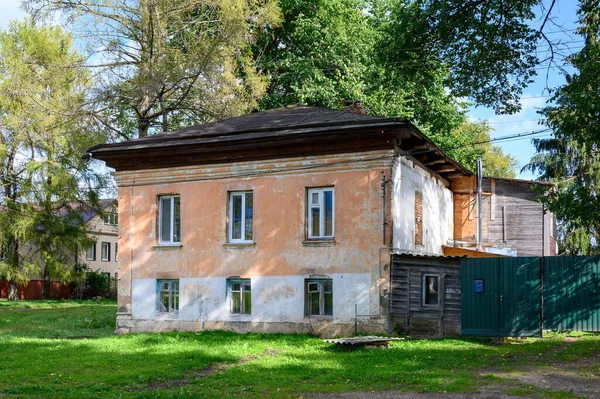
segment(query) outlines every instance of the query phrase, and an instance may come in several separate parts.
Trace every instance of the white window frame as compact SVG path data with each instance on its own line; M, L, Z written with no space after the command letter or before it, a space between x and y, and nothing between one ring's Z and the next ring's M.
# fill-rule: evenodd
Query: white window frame
M305 279L305 316L310 318L311 317L315 317L332 318L333 316L334 295L333 292L333 279L322 278L324 279ZM325 295L330 293L325 291L325 283L331 284L332 307L330 315L325 314ZM319 315L310 314L310 301L312 293L319 293ZM318 291L310 291L310 284L318 284Z
M115 251L114 258L115 262L118 262L118 243L115 243Z
M335 238L335 200L334 187L324 187L322 188L310 188L307 190L308 218L307 232L308 239L323 239L330 240ZM327 192L332 192L332 234L329 236L325 235L325 212L324 193ZM313 222L312 209L315 208L319 208L319 235L312 235L312 226ZM312 204L312 193L318 193L318 197L319 203L315 205Z
M244 239L246 231L246 194L253 194L253 191L233 191L229 193L229 210L228 215L229 219L228 236L228 241L231 243L253 243L254 241L253 237L249 240ZM241 223L241 239L233 239L233 227L234 223L233 206L233 198L241 195L242 201L242 209L241 213L242 218ZM252 222L254 225L254 195L252 198L252 205L253 209ZM252 226L252 236L254 236L254 226Z
M421 279L422 279L421 288L422 292L421 299L421 303L423 307L440 307L442 303L442 297L443 293L441 292L442 284L442 278L440 274L434 273L423 273ZM430 303L426 303L426 293L427 287L426 285L427 277L437 277L437 293L438 291L437 303L434 304Z
M91 261L95 261L96 259L96 242L94 242L94 244L87 249L86 250L86 260ZM88 254L88 253L91 248L92 250L92 255L91 258Z
M159 221L158 225L158 230L159 244L168 246L171 245L180 245L181 241L181 231L180 234L180 241L173 241L174 231L175 209L174 203L175 203L174 199L179 197L180 201L180 212L181 210L181 199L179 195L162 195L158 196L159 208L159 213L158 217ZM168 199L166 198L170 199L170 235L169 240L163 240L162 233L162 227L163 199ZM181 225L181 213L179 216Z
M101 261L105 261L106 262L110 261L110 242L101 242ZM105 247L107 248L106 253L106 258L104 249Z
M115 226L118 225L118 213L116 212L106 212L104 215L104 224L107 225Z
M179 311L180 303L180 279L156 279L156 313L164 315L170 314L171 315L177 315ZM169 307L166 311L162 311L160 306L161 300L162 285L165 281L169 283ZM176 296L177 308L170 309L174 302L173 300ZM176 281L177 285L177 289L176 292L173 288L173 285Z
M229 305L229 311L231 315L250 315L252 308L252 300L250 299L250 311L246 310L247 305L244 299L244 295L247 291L244 290L244 284L250 285L250 298L251 296L252 289L251 286L251 279L245 278L232 278L227 280L228 295ZM233 292L234 292L232 288L233 284L240 284L240 312L233 312L233 300L232 296Z

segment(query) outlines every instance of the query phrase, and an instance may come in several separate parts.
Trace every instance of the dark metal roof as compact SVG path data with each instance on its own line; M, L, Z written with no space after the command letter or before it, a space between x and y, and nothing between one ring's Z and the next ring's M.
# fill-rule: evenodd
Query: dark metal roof
M534 185L539 185L544 186L553 187L556 185L555 184L551 182L539 181L522 179L512 178L499 177L489 176L484 176L485 179L492 179L500 181L505 181L511 183L519 184Z
M119 170L132 170L226 162L232 162L240 160L281 158L288 156L315 155L319 153L346 153L383 148L398 148L408 155L414 150L418 153L417 160L444 178L471 175L473 173L456 161L449 157L406 118L383 118L324 108L305 106L293 106L244 115L217 122L194 126L174 131L123 142L97 145L89 149L88 153L94 158L106 161L108 165Z

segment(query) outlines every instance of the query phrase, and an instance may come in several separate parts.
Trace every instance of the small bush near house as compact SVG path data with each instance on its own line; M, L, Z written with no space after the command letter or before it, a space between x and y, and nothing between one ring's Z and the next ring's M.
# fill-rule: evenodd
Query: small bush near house
M596 355L600 347L600 334L578 334L575 341L565 346L565 334L553 334L547 339L511 340L501 345L490 345L488 340L460 339L426 340L406 340L392 343L390 349L362 349L341 352L318 338L295 334L238 334L223 331L178 333L133 334L114 337L116 305L115 301L32 301L10 302L0 299L0 398L90 398L94 397L145 398L197 397L210 399L237 398L309 398L315 393L393 390L427 392L471 392L487 381L493 381L495 391L503 390L541 398L574 398L575 394L565 391L552 391L528 385L508 385L507 380L487 374L493 370L511 373L523 367L547 367ZM600 375L600 364L587 361L585 373Z
M80 284L77 295L81 299L103 298L110 299L116 299L117 285L117 280L111 277L108 273L104 273L99 270L94 271L87 271L84 276Z

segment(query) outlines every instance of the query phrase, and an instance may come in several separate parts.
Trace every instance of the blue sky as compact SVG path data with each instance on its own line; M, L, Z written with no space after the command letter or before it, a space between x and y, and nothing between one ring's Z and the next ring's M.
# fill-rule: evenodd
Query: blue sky
M540 116L536 112L544 106L549 96L546 87L556 87L564 83L564 77L555 69L538 68L538 75L533 83L526 89L522 99L522 112L512 115L495 115L494 111L488 108L478 107L470 107L469 116L472 120L488 120L493 129L492 138L518 133L525 133L543 129L544 126L539 125ZM552 13L555 17L553 23L548 23L545 31L550 32L548 35L551 40L561 39L565 44L561 47L565 55L581 47L582 39L571 31L577 26L576 19L577 0L558 0ZM529 138L498 143L505 152L516 157L521 166L525 165L534 154L535 150ZM25 14L20 8L20 0L0 0L0 29L5 30L11 20L24 18ZM540 57L545 57L547 46L541 45ZM518 177L525 178L532 178L532 174L524 173ZM547 133L536 137L548 137ZM536 21L534 25L538 25L542 22ZM561 32L567 29L567 33Z

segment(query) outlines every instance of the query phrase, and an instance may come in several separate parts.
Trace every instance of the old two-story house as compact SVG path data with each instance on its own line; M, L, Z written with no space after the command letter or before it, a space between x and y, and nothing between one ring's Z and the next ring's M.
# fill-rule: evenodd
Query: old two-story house
M252 114L125 142L95 146L88 152L116 170L119 210L119 274L117 332L218 329L232 329L236 331L312 332L330 335L352 332L358 319L361 331L387 330L390 281L390 261L393 253L406 252L442 255L442 247L454 239L454 195L451 189L451 179L473 176L471 172L447 156L406 118L377 118L354 112L299 106ZM440 278L424 276L422 287L430 293L425 300L436 301Z

